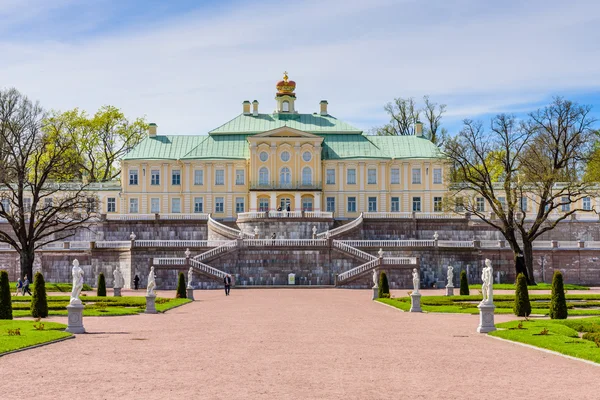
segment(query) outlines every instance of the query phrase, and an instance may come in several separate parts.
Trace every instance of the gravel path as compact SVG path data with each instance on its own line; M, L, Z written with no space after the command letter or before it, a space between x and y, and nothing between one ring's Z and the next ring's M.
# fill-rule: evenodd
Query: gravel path
M25 386L28 398L47 399L298 399L598 399L597 379L600 375L599 367L500 341L475 333L479 317L467 315L405 313L369 300L370 291L334 289L257 289L253 290L234 290L228 298L220 291L195 291L197 301L164 314L117 317L85 317L84 324L89 333L71 340L0 358L0 399L22 399ZM497 321L509 320L511 316L497 316ZM65 317L51 320L65 322Z

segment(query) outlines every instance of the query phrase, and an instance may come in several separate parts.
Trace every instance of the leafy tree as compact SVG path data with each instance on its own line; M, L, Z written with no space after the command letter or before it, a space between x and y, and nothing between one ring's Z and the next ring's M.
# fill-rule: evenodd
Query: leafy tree
M460 272L460 294L461 296L465 295L467 296L470 294L468 280L466 272L464 270Z
M385 272L381 272L380 275L379 282L378 287L379 285L378 296L380 298L389 298L390 296L389 286L387 276Z
M45 285L45 281L43 276L40 272L36 272L34 279L34 287L33 294L31 302L31 313L34 318L46 318L48 315L48 308L46 290Z
M522 317L526 317L530 315L531 311L531 305L528 292L527 281L524 275L521 272L517 277L516 284L515 297L515 301L513 310L515 315Z
M178 282L176 294L176 298L187 298L185 276L183 272L180 272L178 278Z
M567 319L568 313L564 289L563 278L562 273L558 270L554 272L552 283L552 289L550 309L549 314L551 319Z
M98 277L97 294L97 296L102 297L106 297L106 282L105 277L103 273L100 273Z
M6 219L8 228L0 231L0 242L10 244L20 255L21 276L32 276L35 250L49 243L63 240L73 235L80 227L89 225L91 218L95 216L96 197L88 192L86 184L74 184L69 182L72 175L72 162L68 156L75 145L71 137L59 134L64 129L62 121L47 117L46 113L38 103L34 103L15 89L0 90L0 171L0 185L4 188L0 193L0 218Z
M13 320L12 307L11 292L8 275L7 271L3 270L0 273L0 320Z
M481 122L465 120L463 128L458 135L446 142L445 153L450 163L450 202L457 212L470 213L501 232L513 251L516 272L525 274L529 285L534 285L533 264L533 241L576 212L585 210L574 205L596 191L596 184L583 177L584 166L590 155L595 120L589 114L590 108L557 97L551 104L530 114L527 120L519 121L513 116L502 114L492 118L489 132L485 130ZM556 219L549 218L559 211ZM524 262L518 262L522 254Z

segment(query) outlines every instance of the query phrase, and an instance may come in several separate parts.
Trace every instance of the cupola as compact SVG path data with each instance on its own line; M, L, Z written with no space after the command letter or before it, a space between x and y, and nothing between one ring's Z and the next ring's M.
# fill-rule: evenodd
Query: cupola
M289 80L287 72L284 72L283 80L279 81L276 85L277 91L275 99L277 102L277 107L276 112L284 114L291 113L296 113L295 109L294 104L296 97L294 91L297 84L293 81Z

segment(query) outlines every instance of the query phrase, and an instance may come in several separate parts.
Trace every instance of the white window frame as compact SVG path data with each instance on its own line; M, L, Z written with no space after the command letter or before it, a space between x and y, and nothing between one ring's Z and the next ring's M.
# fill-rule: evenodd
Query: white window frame
M215 186L223 186L225 183L225 170L223 169L216 169L215 172Z
M241 213L245 212L245 199L242 197L236 197L235 202L235 207L236 213ZM239 207L240 205L241 203L241 208Z
M150 201L150 205L151 209L150 212L155 214L161 212L161 205L160 198L151 198Z
M400 169L398 168L392 168L390 174L390 184L400 184Z
M413 196L412 199L412 211L415 212L421 212L422 210L422 201L420 196Z
M377 184L377 169L375 168L368 168L367 171L367 184Z
M160 185L160 170L158 169L151 169L151 186L156 186ZM156 176L156 180L155 178Z
M335 197L326 197L326 211L329 212L335 212Z
M181 170L172 170L172 179L171 184L174 186L180 186L181 184Z
M302 170L302 185L304 186L308 186L312 185L312 169L309 167L304 167Z
M195 170L194 171L194 185L201 186L199 185L203 185L204 177L204 171L201 169L197 169Z
M412 184L421 184L422 181L421 176L422 175L420 167L416 167L412 168Z
M172 198L171 201L171 213L181 213L181 198Z
M139 200L136 198L130 198L129 201L129 213L132 214L137 214L139 211Z
M436 212L442 212L443 210L443 198L439 196L435 196L434 198L433 196L433 211Z
M203 213L204 207L203 208L204 203L203 201L203 197L195 197L194 200L194 213Z
M351 185L357 184L356 183L356 169L354 168L348 168L346 172L347 177L347 181L346 184ZM349 178L353 177L352 178L352 179ZM351 173L352 171L352 175Z
M368 197L368 211L371 212L377 212L377 197Z
M236 173L235 171L236 177L235 184L238 185L245 185L245 171L242 169L236 169Z
M224 213L224 197L215 197L215 213ZM220 206L220 211L219 208L219 204Z
M357 209L356 204L356 198L355 196L351 196L347 198L347 210L349 213L353 213L356 212ZM350 206L352 203L353 207L351 208Z
M137 186L139 183L139 170L136 168L133 168L129 169L129 185L132 186Z
M399 212L400 210L400 197L393 196L395 197L391 197L390 206L391 213L392 212Z
M269 185L269 169L266 167L261 167L259 170L259 181L258 183L260 186Z
M108 197L107 200L107 213L116 212L116 198L114 197ZM112 208L112 210L110 209ZM112 207L111 206L112 204Z
M440 168L434 168L433 171L433 184L442 184L443 182L442 173L442 169Z
M331 184L331 185L335 184L335 168L330 168L332 169L326 169L326 184Z
M587 211L591 211L592 210L591 203L591 197L587 196L589 197L584 197L582 200L582 206L583 210Z

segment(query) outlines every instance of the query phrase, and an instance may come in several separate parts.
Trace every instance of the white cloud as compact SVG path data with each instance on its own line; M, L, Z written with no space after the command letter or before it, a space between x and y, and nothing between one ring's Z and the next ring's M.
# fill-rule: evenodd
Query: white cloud
M317 112L319 99L328 99L332 114L366 128L370 121L385 121L382 105L396 97L431 95L435 101L447 103L450 117L475 116L479 114L525 108L530 103L567 91L597 91L600 86L598 13L600 5L594 2L529 1L525 6L515 2L489 3L483 8L480 1L464 1L458 3L405 1L320 1L265 4L246 2L232 9L200 10L181 17L148 22L100 37L74 37L70 40L7 41L0 38L0 86L15 86L49 108L62 109L78 107L93 111L105 103L122 107L129 116L145 115L158 124L160 133L204 133L239 114L242 100L259 99L261 111L273 111L275 86L285 69L296 82L299 112Z

